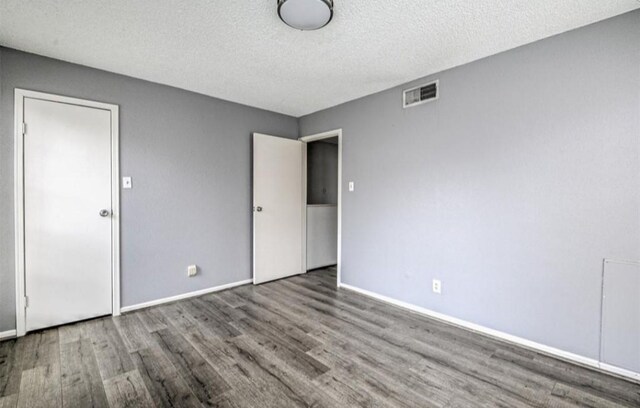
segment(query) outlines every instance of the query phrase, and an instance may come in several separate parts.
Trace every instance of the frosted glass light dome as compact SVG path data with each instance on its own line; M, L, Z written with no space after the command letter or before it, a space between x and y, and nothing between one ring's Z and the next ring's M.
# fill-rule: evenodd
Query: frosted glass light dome
M333 14L333 0L278 0L278 13L282 21L294 28L302 30L313 30L318 29L326 25L331 21Z

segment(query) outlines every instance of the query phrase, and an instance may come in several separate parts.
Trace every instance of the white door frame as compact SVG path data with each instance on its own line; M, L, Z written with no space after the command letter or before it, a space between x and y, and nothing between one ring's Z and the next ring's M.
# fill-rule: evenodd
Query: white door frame
M337 287L341 288L341 247L342 239L341 235L342 229L342 129L336 129L331 131L300 137L299 140L306 144L306 143L334 137L338 137L338 198L337 203L338 223L337 232L338 230L337 245ZM306 249L307 245L306 228L306 211L307 189L307 174L306 176L307 162L306 149L304 150L303 175L303 188L305 211L305 215L303 223L303 252L305 269L306 271Z
M106 110L111 112L111 194L112 200L111 204L112 214L111 218L112 232L112 315L116 316L120 315L120 236L119 229L120 225L119 188L119 109L118 105L104 103L15 88L14 134L14 149L15 153L14 164L14 180L15 190L14 194L15 232L15 271L16 293L16 336L24 336L26 332L25 269L24 238L24 108L24 98L29 98Z

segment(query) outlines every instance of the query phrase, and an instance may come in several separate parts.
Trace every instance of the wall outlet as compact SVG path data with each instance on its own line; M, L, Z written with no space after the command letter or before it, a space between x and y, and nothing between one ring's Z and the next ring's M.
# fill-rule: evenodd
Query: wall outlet
M432 291L437 294L441 294L442 285L441 287L441 281L437 279L433 279L432 284Z
M188 277L192 277L196 275L197 273L197 265L189 265L187 269Z

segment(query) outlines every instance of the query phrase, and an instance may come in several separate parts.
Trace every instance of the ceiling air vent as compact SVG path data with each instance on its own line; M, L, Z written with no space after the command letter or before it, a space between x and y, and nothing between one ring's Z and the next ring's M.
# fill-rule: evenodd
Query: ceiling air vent
M403 94L403 108L411 107L426 103L438 99L439 95L438 90L439 81L437 80L430 83L421 85L404 91Z

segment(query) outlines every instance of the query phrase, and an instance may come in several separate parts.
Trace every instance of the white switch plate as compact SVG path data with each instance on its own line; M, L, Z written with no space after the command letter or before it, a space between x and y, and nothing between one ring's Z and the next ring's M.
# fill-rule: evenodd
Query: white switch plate
M197 265L189 265L187 269L188 276L191 277L195 276L197 273Z
M123 189L131 189L132 187L132 181L131 177L123 177Z
M433 279L432 284L432 291L437 294L441 294L441 289L442 289L441 285L441 281L437 279Z
M348 188L350 192L353 192L354 190L354 182L352 181L348 183Z

